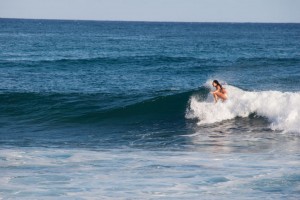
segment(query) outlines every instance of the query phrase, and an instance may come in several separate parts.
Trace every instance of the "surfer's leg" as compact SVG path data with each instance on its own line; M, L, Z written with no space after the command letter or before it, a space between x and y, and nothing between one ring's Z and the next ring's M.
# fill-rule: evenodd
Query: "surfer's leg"
M218 95L215 93L213 93L213 95L215 103L217 103L218 99Z
M226 100L227 100L227 95L220 92L218 92L214 94L219 98L221 98L223 102Z

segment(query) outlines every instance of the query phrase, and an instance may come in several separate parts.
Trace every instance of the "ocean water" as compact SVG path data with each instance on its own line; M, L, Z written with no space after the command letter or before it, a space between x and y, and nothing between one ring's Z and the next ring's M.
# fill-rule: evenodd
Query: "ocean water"
M290 199L300 199L300 24L176 23L34 20L0 19L0 199ZM210 92L213 79L218 79L228 91L229 101L214 103Z

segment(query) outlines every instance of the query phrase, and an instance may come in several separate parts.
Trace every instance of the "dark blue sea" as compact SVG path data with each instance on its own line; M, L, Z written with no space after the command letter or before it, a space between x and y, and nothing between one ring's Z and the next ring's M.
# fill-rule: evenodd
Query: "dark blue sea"
M218 23L111 22L105 21L24 20L9 19L0 19L0 199L179 199L300 199L300 24ZM228 101L214 103L210 91L214 89L210 83L216 78L228 92Z

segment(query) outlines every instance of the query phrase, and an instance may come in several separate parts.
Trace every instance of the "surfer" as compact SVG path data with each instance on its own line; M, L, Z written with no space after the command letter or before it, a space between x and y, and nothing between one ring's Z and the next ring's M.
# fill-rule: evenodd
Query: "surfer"
M216 90L211 92L213 95L215 103L217 103L218 99L221 98L223 102L228 98L226 89L222 87L222 85L216 80L215 79L212 83L213 87L217 88L216 89Z

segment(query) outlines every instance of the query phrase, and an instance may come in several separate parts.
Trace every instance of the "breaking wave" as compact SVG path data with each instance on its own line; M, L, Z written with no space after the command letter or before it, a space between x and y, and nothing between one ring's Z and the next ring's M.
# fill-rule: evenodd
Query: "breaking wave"
M281 130L287 132L300 132L300 92L291 92L269 91L246 91L230 85L225 85L229 95L229 99L223 103L219 101L216 105L213 101L212 95L210 95L204 100L195 95L190 98L189 108L187 109L186 118L193 119L195 118L199 120L197 124L209 124L219 122L225 120L233 119L236 117L247 117L251 114L255 114L259 116L267 118L270 123L270 128L273 130ZM209 87L207 82L206 87Z

